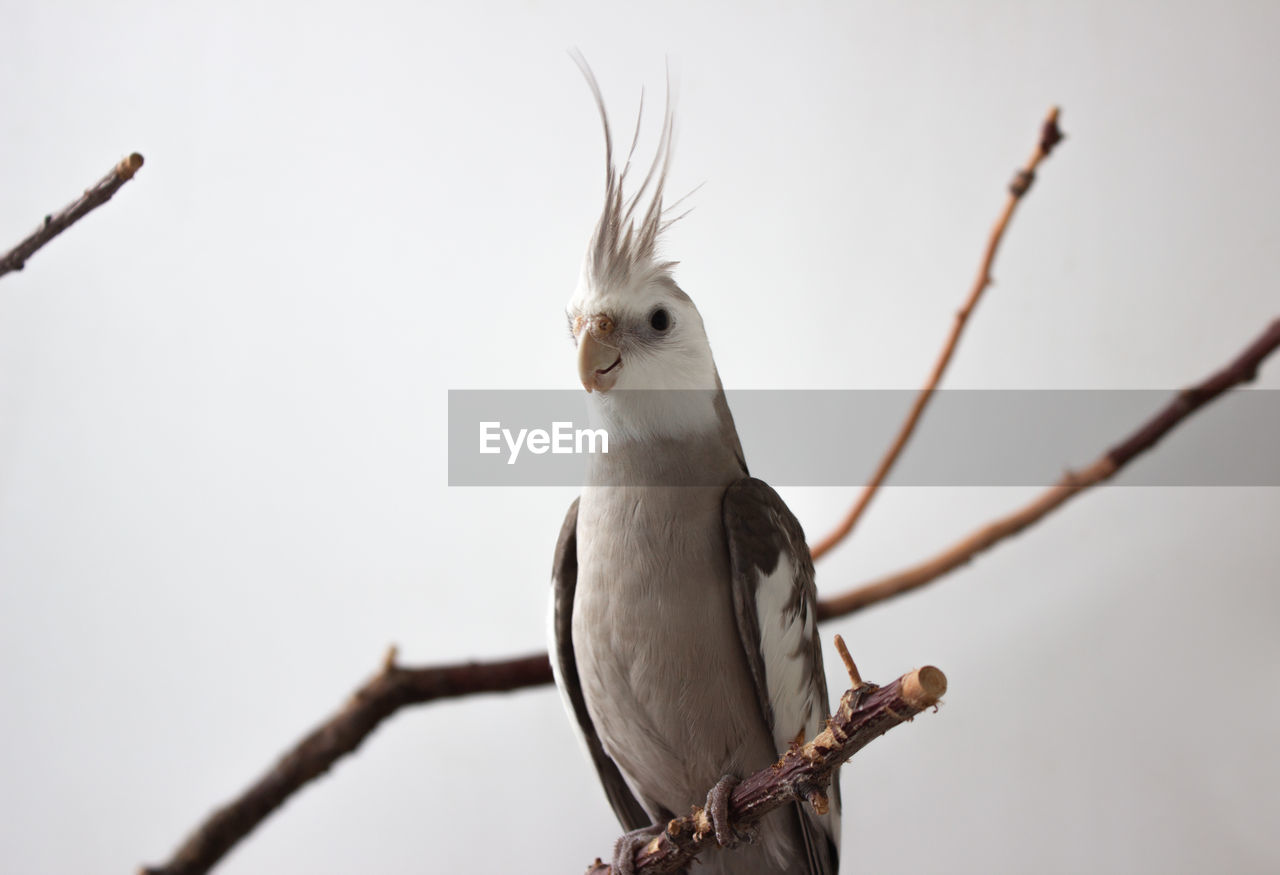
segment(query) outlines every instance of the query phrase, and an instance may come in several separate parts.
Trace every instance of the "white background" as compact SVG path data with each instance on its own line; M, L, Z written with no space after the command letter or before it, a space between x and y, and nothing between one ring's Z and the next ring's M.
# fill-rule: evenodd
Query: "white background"
M911 388L922 382L970 280L1011 171L1028 155L1047 106L1060 102L1068 137L1025 202L947 384L955 388L1179 388L1220 366L1276 316L1280 187L1275 172L1278 6L1271 4L1078 3L740 4L218 4L7 2L0 60L0 246L7 246L133 149L148 163L115 200L0 282L0 865L18 873L121 872L162 859L210 808L232 796L373 671L390 642L414 664L539 650L552 546L574 489L448 489L444 445L448 388L572 388L576 371L562 316L602 194L602 143L594 106L565 48L579 45L595 68L619 129L629 130L642 84L656 110L669 56L679 96L674 192L706 183L664 247L704 315L725 384L735 388ZM1259 872L1277 869L1277 607L1279 490L1112 488L1093 493L931 589L823 628L846 636L867 678L883 681L926 661L944 668L952 685L944 707L872 745L845 770L845 872ZM429 706L396 717L330 775L302 792L224 863L225 873L575 872L610 847L617 829L553 693L547 689ZM830 594L924 556L1030 496L1033 490L900 489L884 492L852 542L819 565L819 587ZM851 502L851 490L783 490L815 539ZM1084 445L1062 466L1087 464L1104 448ZM1280 389L1280 362L1269 363L1257 385Z

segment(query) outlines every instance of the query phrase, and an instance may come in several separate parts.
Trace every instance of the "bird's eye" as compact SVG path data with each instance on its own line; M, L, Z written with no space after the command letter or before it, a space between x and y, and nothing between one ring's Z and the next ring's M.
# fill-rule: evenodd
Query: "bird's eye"
M664 332L669 328L671 323L670 316L667 310L660 308L651 313L650 324L655 331Z

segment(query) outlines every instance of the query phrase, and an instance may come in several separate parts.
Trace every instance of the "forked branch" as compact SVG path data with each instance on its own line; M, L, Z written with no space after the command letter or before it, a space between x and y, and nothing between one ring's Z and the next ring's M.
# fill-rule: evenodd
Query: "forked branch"
M1198 384L1179 393L1161 410L1088 466L1078 471L1067 471L1058 481L1025 506L980 528L965 538L926 561L825 600L819 604L819 620L840 617L920 587L973 560L976 556L1038 521L1070 499L1110 478L1135 458L1149 450L1178 425L1199 409L1232 388L1254 380L1261 363L1280 346L1280 318L1230 363Z
M90 212L108 201L142 167L144 160L141 154L133 153L122 160L105 176L78 198L57 213L46 215L40 226L25 239L6 253L0 256L0 277L10 272L22 270L27 260L37 251L58 235Z

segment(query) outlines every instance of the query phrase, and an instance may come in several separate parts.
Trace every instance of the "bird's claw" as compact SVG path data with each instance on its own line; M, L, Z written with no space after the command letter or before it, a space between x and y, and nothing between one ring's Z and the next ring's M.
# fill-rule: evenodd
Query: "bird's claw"
M663 824L655 824L647 827L643 827L623 834L615 843L613 850L611 869L614 875L636 875L636 866L635 859L638 852L664 830Z
M705 810L710 820L717 843L724 848L732 848L744 841L748 843L755 841L756 832L753 828L747 827L740 828L732 824L729 815L729 805L731 794L740 782L737 778L731 775L726 775L719 779L709 792L706 799Z

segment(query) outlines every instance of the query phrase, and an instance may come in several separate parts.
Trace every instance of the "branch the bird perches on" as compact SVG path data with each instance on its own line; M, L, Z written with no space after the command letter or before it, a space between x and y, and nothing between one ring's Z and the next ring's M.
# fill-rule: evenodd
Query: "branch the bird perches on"
M838 767L879 736L938 703L947 688L944 672L930 665L907 673L883 688L862 681L840 635L836 635L836 645L850 675L851 687L843 694L825 729L804 745L796 745L773 764L742 780L730 795L728 809L730 824L736 830L744 830L778 807L797 800L813 805L823 814L828 803L826 792ZM700 807L687 816L671 820L663 831L637 853L634 860L637 875L655 875L679 871L704 850L717 844L708 812ZM612 875L612 868L598 859L587 870L587 875Z

